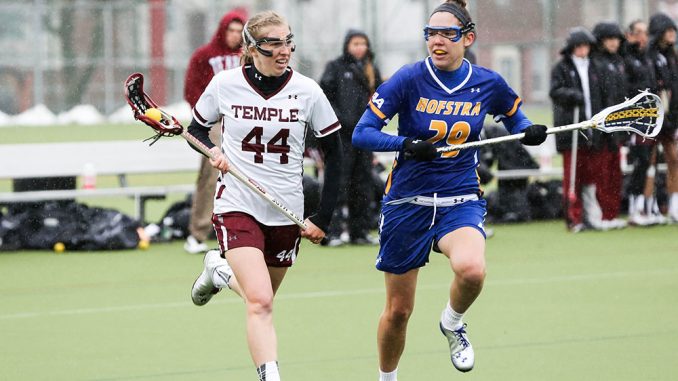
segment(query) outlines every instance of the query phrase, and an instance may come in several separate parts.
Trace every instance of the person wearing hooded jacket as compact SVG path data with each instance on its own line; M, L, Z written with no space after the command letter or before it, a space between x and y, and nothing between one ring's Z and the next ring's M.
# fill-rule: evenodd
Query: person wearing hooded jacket
M667 111L661 131L657 139L662 145L667 166L668 221L673 223L678 222L678 151L676 141L676 132L678 128L678 97L674 95L678 93L678 55L675 48L678 27L674 21L667 15L663 13L657 13L650 18L649 27L650 39L648 53L653 63L658 84L658 93L664 101L664 107ZM647 199L651 205L652 209L656 209L655 202Z
M646 205L654 190L654 175L649 176L648 171L652 158L655 154L655 140L645 139L632 134L629 139L629 147L628 160L634 167L629 177L628 188L628 220L630 225L645 226L660 223L663 216L654 214ZM631 22L626 33L626 41L622 48L622 53L625 63L628 82L628 97L630 98L636 95L641 91L647 90L653 93L658 94L658 84L652 60L648 54L648 45L649 39L647 23L639 19Z
M621 133L605 133L597 131L592 131L592 161L596 168L596 174L592 187L587 187L582 190L582 197L584 204L589 204L585 219L589 227L598 230L618 229L626 226L626 221L619 219L622 200L622 182L623 178L620 166L621 153L620 149L622 140L626 135ZM618 53L625 36L617 22L600 22L594 26L593 34L597 41L591 56L591 60L599 74L601 83L603 107L613 106L624 101L627 95L628 88L624 58Z
M364 112L365 106L376 89L382 82L379 71L374 62L374 57L368 36L360 30L349 30L345 36L342 55L327 64L320 81L320 85L334 109L342 126L340 131L344 152L344 165L340 190L339 205L345 204L348 208L348 220L344 221L340 206L335 211L325 244L333 247L345 243L340 237L343 232L343 225L346 221L351 244L377 244L376 240L369 235L369 202L373 194L372 175L372 152L354 147L350 142L355 127Z
M551 72L550 87L549 94L552 100L553 108L554 125L558 126L571 124L589 119L603 108L600 78L596 69L590 62L589 55L592 47L595 43L595 38L589 31L582 27L576 27L571 29L563 47L560 52L562 59L556 63ZM593 184L596 168L592 163L591 134L591 130L582 130L584 136L579 139L575 151L577 157L574 180L572 179L571 162L573 155L572 146L573 138L572 134L556 134L556 150L563 155L563 189L568 191L571 181L574 181L575 191L573 195L563 192L563 199L564 213L568 230L578 232L584 228L584 210L580 195L583 186Z
M192 55L185 75L184 98L193 109L198 100L214 75L221 71L239 67L241 54L242 32L247 16L244 9L237 8L223 16L210 42L198 48ZM188 236L184 246L186 251L193 254L204 253L208 248L204 242L212 230L212 220L213 202L218 174L217 170L209 163L209 159L203 156L201 162L196 184L196 188L192 201ZM213 128L210 137L213 142L219 142L221 138L221 132L220 128Z

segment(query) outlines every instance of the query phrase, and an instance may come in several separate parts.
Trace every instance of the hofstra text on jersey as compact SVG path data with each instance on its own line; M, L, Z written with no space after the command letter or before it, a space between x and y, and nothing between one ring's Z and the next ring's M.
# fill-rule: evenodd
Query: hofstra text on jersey
M448 101L442 100L431 99L420 97L415 111L431 114L453 115L470 116L477 116L480 114L481 106L481 102Z

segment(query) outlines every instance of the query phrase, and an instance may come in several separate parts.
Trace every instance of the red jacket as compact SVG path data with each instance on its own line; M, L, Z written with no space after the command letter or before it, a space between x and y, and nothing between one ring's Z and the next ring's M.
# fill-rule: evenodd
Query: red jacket
M237 20L244 24L248 18L245 10L241 8L237 8L225 15L220 22L219 26L212 38L210 42L198 48L191 57L186 74L184 88L184 98L189 104L193 108L204 90L214 75L223 70L234 68L240 66L241 46L231 50L226 44L224 40L224 36L229 25L232 21Z

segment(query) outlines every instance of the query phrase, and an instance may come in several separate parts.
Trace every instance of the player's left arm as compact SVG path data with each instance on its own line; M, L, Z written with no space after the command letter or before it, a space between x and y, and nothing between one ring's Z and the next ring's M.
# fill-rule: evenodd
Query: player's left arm
M391 118L397 114L404 100L404 90L407 86L406 81L407 76L406 69L402 68L387 81L382 84L373 95L368 104L364 113L355 128L352 137L352 145L361 149L377 152L399 151L403 148L406 138L403 136L395 136L382 132L382 128L388 124Z
M338 198L342 164L343 160L342 149L342 143L338 133L335 132L318 139L319 146L323 154L323 160L325 169L324 176L324 180L318 212L307 218L323 231L327 232Z
M342 154L341 142L338 132L341 127L327 97L318 85L314 83L312 91L312 101L309 111L309 118L310 126L324 156L323 160L325 169L324 181L320 204L318 212L307 219L314 225L314 229L301 234L315 243L323 237L328 228L338 197L339 179L341 178ZM315 228L320 228L320 233Z
M533 124L521 110L522 100L508 85L503 79L497 75L495 99L491 106L490 113L495 115L495 121L501 120L505 127L511 134L523 133L526 135L520 140L522 144L529 145L539 145L545 141L547 136L546 131L546 126L538 124Z

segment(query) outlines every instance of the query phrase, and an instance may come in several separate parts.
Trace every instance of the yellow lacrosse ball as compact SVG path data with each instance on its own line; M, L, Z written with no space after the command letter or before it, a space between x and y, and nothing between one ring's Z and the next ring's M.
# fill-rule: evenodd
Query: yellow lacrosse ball
M54 244L53 248L54 252L59 253L61 253L65 251L65 247L64 243L60 242L58 242Z
M146 240L140 240L138 244L138 248L142 250L144 250L148 249L150 245L150 241Z
M145 112L145 116L146 116L151 119L159 122L162 118L162 114L159 109L155 108L148 108Z

